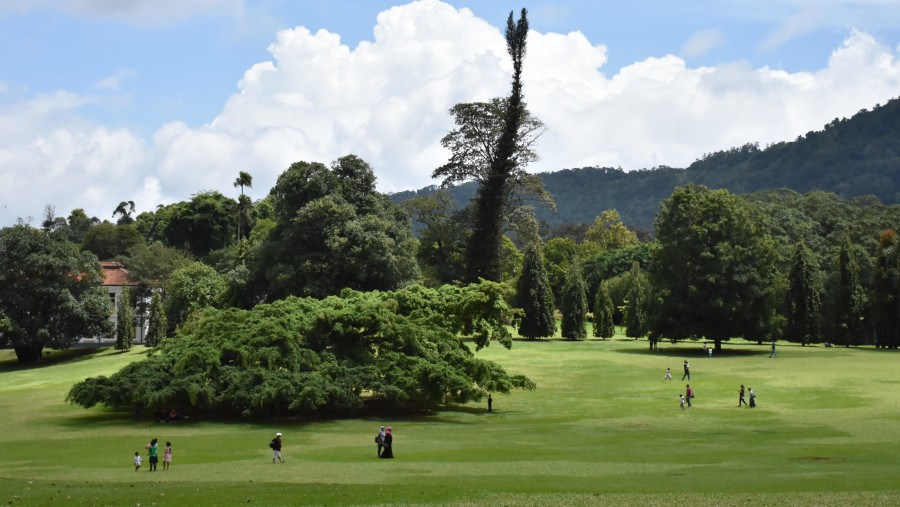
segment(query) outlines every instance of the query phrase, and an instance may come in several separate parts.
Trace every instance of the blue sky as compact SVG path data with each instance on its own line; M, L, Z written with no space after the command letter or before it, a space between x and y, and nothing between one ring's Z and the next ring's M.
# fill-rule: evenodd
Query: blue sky
M199 191L215 189L231 195L238 170L254 174L253 197L263 197L289 163L299 160L327 161L352 152L372 163L384 192L431 185L430 171L447 158L438 140L453 125L446 110L457 102L483 100L508 93L509 67L501 32L509 11L528 7L531 30L525 73L525 93L531 110L551 128L538 145L542 160L529 169L537 172L592 165L637 169L663 165L684 167L704 153L750 142L768 143L792 139L829 121L895 98L900 90L900 0L819 1L777 0L755 2L581 1L534 2L478 1L400 1L177 0L0 0L0 224L8 225L20 217L39 221L48 203L62 216L79 206L104 220L121 200L134 200L140 210L184 199Z

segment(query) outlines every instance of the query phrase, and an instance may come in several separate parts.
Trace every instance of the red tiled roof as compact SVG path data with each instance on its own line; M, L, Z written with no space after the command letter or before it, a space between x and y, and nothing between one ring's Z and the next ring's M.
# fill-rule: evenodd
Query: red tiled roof
M128 272L121 263L113 261L101 261L101 265L103 269L104 281L102 285L105 286L135 286L139 284L128 279Z

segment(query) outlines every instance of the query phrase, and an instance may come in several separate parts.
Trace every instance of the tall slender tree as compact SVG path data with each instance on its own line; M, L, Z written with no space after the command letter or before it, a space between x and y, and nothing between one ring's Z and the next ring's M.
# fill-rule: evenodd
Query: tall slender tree
M806 244L800 243L795 246L792 256L791 269L789 274L786 310L787 318L786 338L790 341L799 342L804 346L808 343L815 343L819 341L820 335L821 305L819 292L816 281L817 277L817 270L814 255Z
M606 339L612 338L615 333L614 320L614 305L610 295L608 282L604 280L601 282L596 294L594 305L594 326L593 333L595 337Z
M242 235L243 226L249 226L250 216L250 210L252 207L252 202L244 193L244 187L252 188L252 175L241 170L233 185L240 188L240 194L237 207L237 241L240 242Z
M836 275L833 292L833 304L831 332L835 343L847 346L861 344L865 333L863 324L865 316L865 295L860 282L860 269L859 264L853 256L849 237L845 236L842 240L836 261Z
M165 339L168 325L165 311L160 292L157 290L152 293L149 312L149 317L148 330L145 341L147 345L153 347L159 345Z
M567 272L566 281L564 285L561 301L561 310L563 315L562 324L562 337L570 340L583 340L587 337L585 321L587 310L587 303L586 288L582 274L577 265L572 265Z
M645 336L648 332L648 313L647 309L648 289L646 284L638 262L634 262L628 278L628 284L629 286L626 298L627 302L624 317L626 329L626 336L633 338L637 338Z
M125 287L117 303L116 342L115 347L117 350L126 351L132 349L135 339L135 313L131 290Z
M524 311L524 315L520 322L518 331L521 336L532 339L551 336L555 335L556 327L553 311L553 295L539 249L535 244L526 249L521 276L518 281L517 291L518 305Z
M512 88L505 114L504 127L496 148L496 156L484 181L479 188L473 202L474 216L473 230L468 242L466 251L468 278L474 280L481 278L496 281L501 279L500 247L503 234L503 215L509 190L508 184L515 169L514 155L516 150L516 139L523 106L521 76L528 29L527 10L523 8L519 20L514 22L513 12L508 16L506 34L507 48L513 63Z

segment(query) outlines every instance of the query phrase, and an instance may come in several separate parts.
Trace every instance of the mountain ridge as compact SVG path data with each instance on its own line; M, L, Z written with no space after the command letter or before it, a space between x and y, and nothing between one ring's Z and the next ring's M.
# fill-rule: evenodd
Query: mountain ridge
M712 188L724 188L739 194L786 188L801 193L816 191L832 192L844 199L872 194L885 204L900 204L900 97L861 111L850 118L836 118L818 131L810 131L792 141L774 143L763 148L752 142L734 148L706 154L685 168L663 166L626 172L619 168L597 167L571 168L537 174L558 203L556 213L536 205L536 217L553 227L566 223L589 223L603 210L616 209L626 225L650 230L660 202L667 198L676 186L692 183L702 184ZM477 186L474 181L447 189L461 207L474 196ZM421 189L390 194L397 203L416 196L430 195L440 189L433 185Z

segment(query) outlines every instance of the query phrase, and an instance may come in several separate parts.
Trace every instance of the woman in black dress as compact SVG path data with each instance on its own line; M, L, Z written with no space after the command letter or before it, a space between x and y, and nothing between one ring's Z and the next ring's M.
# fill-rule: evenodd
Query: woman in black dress
M380 456L382 458L394 458L392 446L392 439L393 441L392 432L392 427L388 426L385 430L384 443L384 448Z

